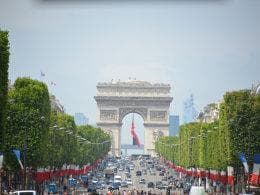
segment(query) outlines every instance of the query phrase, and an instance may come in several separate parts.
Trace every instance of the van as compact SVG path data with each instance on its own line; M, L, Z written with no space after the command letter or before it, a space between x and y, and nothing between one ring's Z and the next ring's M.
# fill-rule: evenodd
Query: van
M16 191L11 194L15 195L36 195L36 191L32 190L23 190L21 191Z

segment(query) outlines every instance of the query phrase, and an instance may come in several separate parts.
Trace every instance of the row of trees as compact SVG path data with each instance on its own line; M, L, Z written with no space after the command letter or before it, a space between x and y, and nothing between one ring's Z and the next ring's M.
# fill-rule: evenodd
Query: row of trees
M4 127L4 122L6 105L7 101L8 81L8 72L9 62L9 58L10 52L9 54L9 49L8 32L4 31L3 30L2 32L0 28L0 151L1 151L1 147L3 143L3 140L2 131Z
M19 165L12 151L14 149L19 149L21 152L21 161L26 164L27 167L37 168L42 167L49 167L60 168L65 164L71 164L82 165L90 163L90 164L107 154L110 149L110 136L99 128L95 128L91 126L76 126L73 117L67 114L58 112L51 109L49 94L47 86L42 82L28 78L18 78L15 82L13 87L9 88L5 118L6 123L2 132L4 141L2 145L2 151L4 151L4 167L8 170L16 170L20 169Z
M241 91L229 92L224 95L223 102L220 104L219 117L217 121L210 123L198 122L194 122L182 125L178 136L162 137L157 140L155 144L156 150L157 152L175 164L185 168L194 167L207 169L226 170L227 166L231 166L235 168L235 170L241 170L242 163L239 161L238 154L240 153L244 153L249 163L251 169L252 167L254 153L260 153L260 95L254 93L249 90L243 90Z

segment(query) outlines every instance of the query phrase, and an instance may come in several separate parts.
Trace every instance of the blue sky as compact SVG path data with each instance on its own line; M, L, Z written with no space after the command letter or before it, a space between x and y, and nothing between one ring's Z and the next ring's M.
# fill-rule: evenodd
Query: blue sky
M93 96L95 95L97 82L115 80L126 80L130 77L153 82L163 82L170 83L172 87L172 95L174 99L171 108L171 113L182 115L182 103L193 92L198 111L208 103L218 101L226 91L248 88L255 82L259 81L260 69L260 0L239 0L203 1L133 1L76 1L76 3L70 3L35 0L0 0L0 28L10 31L11 54L9 76L12 81L21 76L29 76L36 79L41 79L40 70L47 75L42 79L49 84L52 80L57 86L50 86L50 90L60 101L65 107L68 113L82 112L89 118L91 123L95 123L96 117L96 106Z

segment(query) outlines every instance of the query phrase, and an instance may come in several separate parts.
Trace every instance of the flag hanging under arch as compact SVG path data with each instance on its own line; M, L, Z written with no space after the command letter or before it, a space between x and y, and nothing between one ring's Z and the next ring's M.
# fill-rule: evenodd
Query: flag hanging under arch
M136 146L140 147L140 143L137 135L135 131L134 120L134 113L132 119L131 133L133 140L133 145L138 145Z

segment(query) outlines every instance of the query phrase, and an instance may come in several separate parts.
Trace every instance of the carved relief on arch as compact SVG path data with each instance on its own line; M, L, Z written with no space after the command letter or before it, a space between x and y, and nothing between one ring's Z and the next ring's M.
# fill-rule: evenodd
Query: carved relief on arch
M117 110L100 110L100 120L103 121L116 121L117 119Z
M150 113L150 120L153 121L167 121L167 111L161 111L155 110L151 110Z
M123 119L127 114L132 113L137 113L141 115L145 122L147 119L148 109L146 108L139 108L127 107L125 108L119 108L119 122L122 122Z

